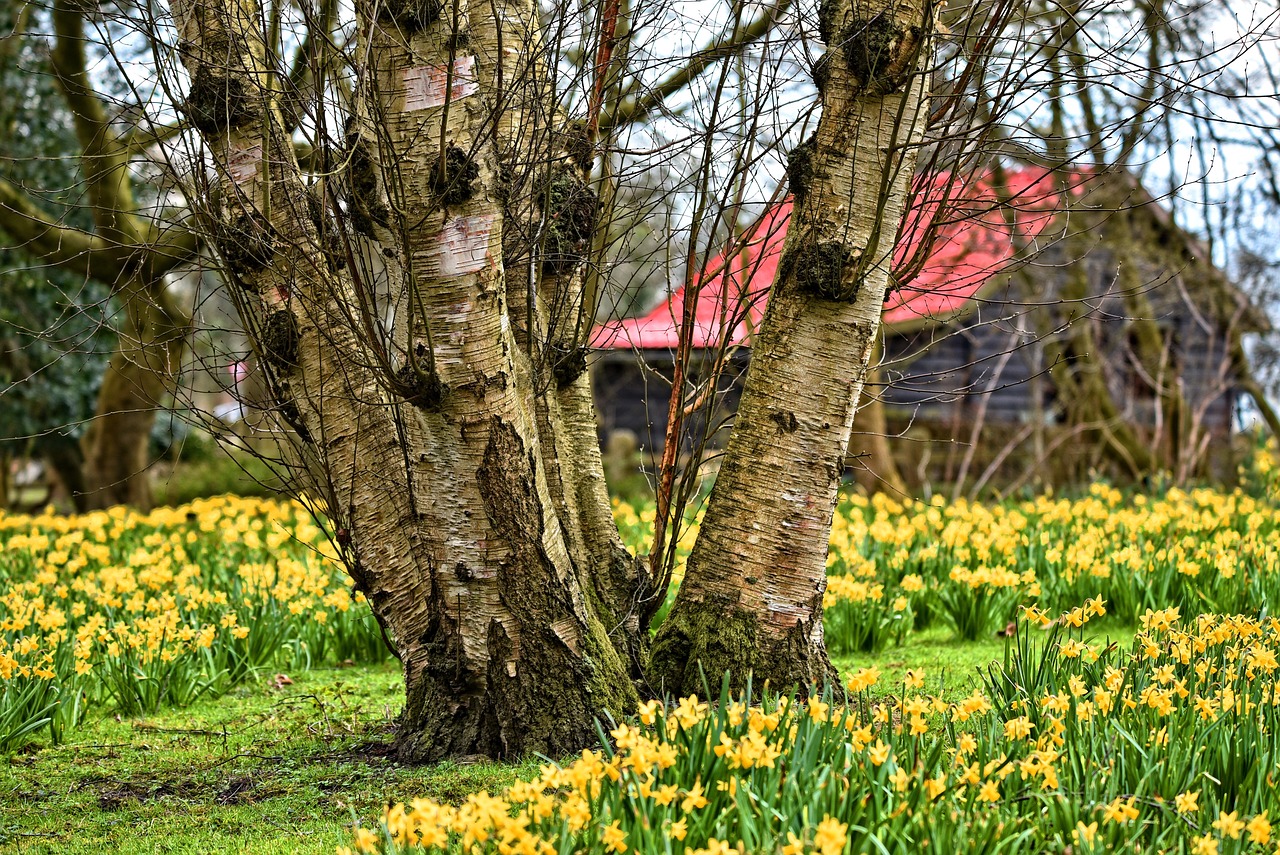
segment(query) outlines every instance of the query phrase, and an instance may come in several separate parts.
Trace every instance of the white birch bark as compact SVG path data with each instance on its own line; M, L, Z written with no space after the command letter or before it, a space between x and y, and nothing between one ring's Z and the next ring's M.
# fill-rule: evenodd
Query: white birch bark
M735 686L770 681L775 689L819 684L834 676L823 643L821 604L825 586L825 558L845 453L879 325L894 243L924 124L923 78L916 76L931 28L920 2L827 1L821 13L829 51L824 61L823 110L814 142L791 163L797 203L761 333L755 343L737 418L675 606L653 643L653 677L674 693L701 690L700 666L713 677L729 669Z
M460 32L483 44L495 22L488 3L419 25L363 15L373 61L363 108L381 141L377 155L384 180L366 193L384 193L391 233L401 236L404 281L412 284L415 313L404 325L405 349L433 368L389 375L370 341L362 339L360 283L325 262L301 180L269 93L255 87L266 75L252 1L175 7L196 85L216 71L221 93L245 92L236 112L200 128L223 173L224 220L276 237L267 262L242 264L236 275L257 299L256 343L266 361L275 364L281 406L302 435L310 480L324 495L357 586L366 593L404 667L407 699L398 737L401 756L412 761L475 754L500 756L571 751L594 740L594 719L605 709L618 715L634 702L634 690L582 583L551 501L535 415L533 383L509 322L497 153L485 121L494 107L484 99L491 86ZM441 183L438 168L442 144L462 154ZM255 169L229 166L256 145L261 156Z

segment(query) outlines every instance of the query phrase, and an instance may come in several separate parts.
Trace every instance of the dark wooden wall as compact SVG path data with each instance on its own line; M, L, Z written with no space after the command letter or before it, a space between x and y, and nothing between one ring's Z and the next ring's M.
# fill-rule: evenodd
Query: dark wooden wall
M1050 371L1053 345L1082 324L1090 325L1103 374L1125 421L1153 442L1164 430L1153 389L1136 358L1131 320L1135 304L1145 305L1169 346L1166 374L1158 380L1178 383L1197 423L1200 440L1214 451L1228 451L1238 391L1228 360L1230 335L1240 319L1202 305L1207 288L1197 277L1218 274L1204 263L1163 250L1155 240L1149 253L1127 250L1123 260L1107 247L1096 244L1072 262L1061 247L1039 253L1034 264L1001 278L959 315L886 330L883 359L876 380L866 391L882 400L891 435L913 434L893 445L900 469L910 470L931 454L928 477L946 480L954 471L975 423L983 423L982 444L997 448L1035 426L1039 442L1064 420ZM602 439L620 428L632 432L649 455L662 451L672 371L670 351L611 351L594 353L592 371ZM703 409L684 430L683 450L690 451L704 435L721 444L738 400L748 354L740 348L721 381L714 405ZM1070 277L1085 276L1085 300L1062 299ZM1083 458L1070 464L1072 473L1083 472L1091 463ZM1062 453L1069 457L1077 451L1068 445ZM983 448L985 460L998 452Z
M674 362L672 353L667 350L613 350L594 352L589 360L600 433L602 441L616 430L626 430L634 434L642 450L648 454L660 454L664 446ZM728 361L719 379L716 393L706 396L704 405L699 407L686 419L682 432L682 451L689 452L704 440L713 446L722 445L738 404L749 355L747 348L740 348ZM689 380L695 384L700 382L708 367L705 356L695 354Z

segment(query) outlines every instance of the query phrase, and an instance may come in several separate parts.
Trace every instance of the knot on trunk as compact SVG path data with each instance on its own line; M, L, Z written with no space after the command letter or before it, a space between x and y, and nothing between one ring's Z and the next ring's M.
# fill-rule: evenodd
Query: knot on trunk
M277 236L275 228L266 218L255 212L245 212L236 216L219 230L216 240L217 247L227 269L238 282L242 276L260 271L268 267L275 257Z
M380 18L393 22L409 33L424 30L440 19L443 9L442 0L379 0Z
M553 273L564 273L570 271L585 259L600 204L597 194L590 188L574 168L564 167L553 174L542 196L544 212L543 271Z
M568 347L553 345L554 362L552 370L558 389L562 390L569 387L574 382L587 370L587 349L583 347Z
M877 95L884 95L901 89L908 77L921 40L922 31L920 27L905 27L898 24L890 15L881 14L870 18L854 17L840 33L841 48L848 69L856 79L859 91Z
M421 410L428 411L438 409L444 398L447 388L435 371L423 371L411 364L406 364L396 371L394 378L395 391L403 397L405 401Z
M303 422L300 411L295 402L285 389L281 389L276 411L284 422L291 427L303 443L313 444L313 438Z
M823 42L829 46L833 44L838 34L838 22L841 9L839 0L821 0L818 9L818 27L819 35Z
M838 242L824 242L806 241L790 252L783 262L784 271L793 274L798 291L827 300L850 302L856 299L860 290L862 277L858 273L857 261L860 255Z
M442 205L451 206L462 204L472 197L474 190L474 184L479 174L478 166L465 151L454 145L449 145L441 155L436 158L430 170L429 185L430 192Z
M564 151L576 168L585 173L591 171L595 158L595 149L587 123L581 120L571 120L565 126L561 134L562 140L561 144Z
M794 412L784 411L775 411L768 417L778 426L780 433L794 433L799 427L799 422Z
M816 59L811 69L811 76L818 91L820 98L824 96L828 84L830 79L832 59L830 52L825 52Z
M197 57L190 91L181 108L191 126L206 135L218 134L258 119L261 115L258 94L252 85L245 82L239 74L239 63L232 40L223 33L206 35ZM197 53L191 45L185 43L179 49L189 55Z
M282 309L273 312L265 319L259 337L261 348L267 359L278 368L287 369L297 366L300 334L296 318L290 311Z
M346 143L347 180L350 203L349 214L354 230L368 237L374 237L374 225L388 226L391 211L382 199L378 166L367 143L354 127L355 123L354 117L347 122Z
M787 174L789 189L797 205L802 204L807 195L815 174L815 167L814 162L817 151L816 132L804 142L797 146L788 153Z

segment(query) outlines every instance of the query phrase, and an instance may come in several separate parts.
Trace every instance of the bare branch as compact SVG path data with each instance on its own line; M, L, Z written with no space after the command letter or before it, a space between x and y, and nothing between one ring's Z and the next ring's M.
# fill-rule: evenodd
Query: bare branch
M613 110L600 117L600 131L606 133L622 125L643 120L669 98L686 87L718 60L732 56L769 33L782 15L792 4L793 0L779 0L752 22L739 27L726 39L714 43L692 55L686 65L666 78L649 91L639 94L633 91Z
M16 53L30 23L34 4L27 3L22 5L18 12L12 29L7 33L0 34L0 67L4 67Z
M81 275L87 275L110 286L117 292L131 276L157 282L161 276L194 257L199 247L199 238L194 232L177 225L165 228L152 243L126 244L111 243L101 237L61 223L41 207L22 189L8 180L0 178L0 229L22 243L25 250L46 262Z
M107 272L101 268L92 272L94 254L105 248L102 240L89 233L58 223L55 218L39 208L27 193L6 179L0 178L0 228L22 244L25 250L45 261L82 274L88 272L99 280L104 278L98 274Z

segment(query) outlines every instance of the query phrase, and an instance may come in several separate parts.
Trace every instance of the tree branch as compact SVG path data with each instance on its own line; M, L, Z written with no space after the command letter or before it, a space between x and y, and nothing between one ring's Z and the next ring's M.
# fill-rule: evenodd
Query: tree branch
M43 261L81 275L87 275L110 286L117 294L130 277L156 282L165 274L194 257L199 248L199 239L196 233L179 225L168 226L149 243L129 244L111 243L96 235L62 224L36 204L24 190L4 178L0 178L0 229L22 243L22 248Z
M638 85L632 86L625 99L614 110L606 112L600 119L600 129L603 134L622 125L642 120L672 96L686 87L709 67L719 60L734 55L769 33L779 18L791 5L794 0L778 0L754 20L738 28L728 38L710 45L692 56L686 65L660 82L652 89L642 94L635 94Z
M122 143L130 153L143 151L153 145L171 140L179 135L183 129L182 124L171 124L167 125L158 125L145 129L137 128L122 139Z
M56 0L53 9L53 21L56 38L51 57L54 74L74 119L75 130L83 152L81 160L99 234L112 243L135 244L142 242L143 232L133 216L135 209L128 169L128 146L113 132L101 101L93 89L86 69L84 15L68 0Z
M25 192L6 179L0 178L0 227L12 237L23 244L22 248L43 260L72 271L101 278L90 271L93 253L103 248L102 241L93 235L75 228L63 225L37 206Z
M287 78L286 92L289 99L288 108L285 112L286 128L290 131L295 130L300 119L298 103L304 96L304 90L308 87L314 89L323 86L323 74L319 79L314 75L328 63L324 58L325 53L334 49L332 38L337 16L337 0L322 0L317 20L307 19L306 35L296 50Z
M179 224L166 223L159 229L153 229L154 238L147 244L136 249L147 254L142 262L149 279L156 279L170 272L177 267L192 260L199 252L201 241L199 234Z
M7 66L12 57L16 55L21 41L30 23L34 4L24 3L18 11L11 30L7 33L0 34L0 68Z

